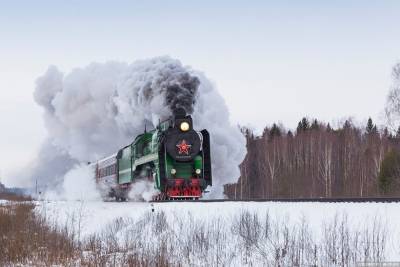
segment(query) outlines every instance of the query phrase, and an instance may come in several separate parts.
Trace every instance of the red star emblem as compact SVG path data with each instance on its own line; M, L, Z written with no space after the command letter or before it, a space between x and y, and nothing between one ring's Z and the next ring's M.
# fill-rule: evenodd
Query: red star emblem
M176 145L176 146L178 149L178 153L181 154L186 153L184 154L189 155L190 149L192 145L189 144L185 141L187 140L182 140L181 142Z

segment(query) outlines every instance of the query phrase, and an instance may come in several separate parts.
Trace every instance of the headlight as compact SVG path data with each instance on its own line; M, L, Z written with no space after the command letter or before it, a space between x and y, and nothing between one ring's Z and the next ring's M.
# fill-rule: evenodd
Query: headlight
M180 127L181 131L185 132L189 130L190 126L188 122L182 122L180 125Z
M202 172L201 171L200 169L196 169L195 173L196 171L196 175L197 173L198 175Z
M172 168L174 169L171 169L171 174L174 175L176 174L176 169Z

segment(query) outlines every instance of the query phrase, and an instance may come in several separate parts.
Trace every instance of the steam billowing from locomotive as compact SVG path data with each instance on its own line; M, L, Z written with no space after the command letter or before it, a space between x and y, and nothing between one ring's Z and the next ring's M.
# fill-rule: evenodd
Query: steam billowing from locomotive
M228 110L222 98L211 83L203 74L183 65L177 60L167 57L159 57L130 64L115 62L101 63L93 63L86 67L73 70L65 75L52 65L43 76L38 79L34 95L35 100L45 110L44 119L48 134L48 138L44 144L36 161L29 174L32 179L39 179L39 183L48 185L53 189L62 184L66 172L76 164L89 161L93 161L110 154L132 141L135 136L143 132L145 125L149 128L157 125L159 121L168 118L178 108L182 108L192 115L195 129L208 129L211 135L211 149L214 180L212 195L216 197L222 197L223 184L235 182L239 176L238 166L245 156L245 140L237 127L230 124Z

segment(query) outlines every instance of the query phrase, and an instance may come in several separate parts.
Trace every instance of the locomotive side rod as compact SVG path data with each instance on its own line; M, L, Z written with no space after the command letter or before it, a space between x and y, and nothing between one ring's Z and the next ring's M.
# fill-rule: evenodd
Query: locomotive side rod
M168 200L150 201L154 203L167 202L200 202L204 203L208 202L212 203L213 202L315 202L338 203L366 203L370 202L383 203L389 203L400 202L400 197L374 197L370 198L360 197L347 197L343 198L276 198L254 199L211 199L204 199L196 200L188 199L172 200Z

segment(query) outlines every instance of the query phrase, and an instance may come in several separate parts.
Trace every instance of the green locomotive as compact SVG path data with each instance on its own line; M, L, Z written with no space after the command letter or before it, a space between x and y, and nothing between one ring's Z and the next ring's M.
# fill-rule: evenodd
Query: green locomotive
M96 180L99 187L110 197L114 197L119 201L126 200L129 192L136 182L144 179L154 181L154 186L159 192L154 200L191 199L199 199L207 187L212 185L212 179L210 149L210 137L207 130L197 131L193 129L192 117L186 114L185 109L179 109L174 112L174 117L160 123L155 129L137 136L133 143L121 149L115 154L96 163Z

